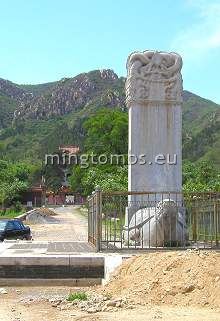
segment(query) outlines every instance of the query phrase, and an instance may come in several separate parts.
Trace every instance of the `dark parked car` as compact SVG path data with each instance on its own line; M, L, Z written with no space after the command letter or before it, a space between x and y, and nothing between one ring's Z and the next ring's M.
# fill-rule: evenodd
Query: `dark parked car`
M4 219L0 220L0 241L2 241L5 239L14 239L31 240L31 232L29 227L24 225L20 220L14 219Z

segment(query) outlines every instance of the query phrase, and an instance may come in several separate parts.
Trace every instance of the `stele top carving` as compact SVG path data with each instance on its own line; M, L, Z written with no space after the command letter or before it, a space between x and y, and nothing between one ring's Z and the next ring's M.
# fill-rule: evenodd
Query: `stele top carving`
M182 78L181 74L182 62L182 58L176 53L170 53L154 51L145 51L143 52L134 52L128 57L127 66L127 70L128 74L126 84L126 98L128 107L132 101L140 104L159 103L168 103L182 104Z

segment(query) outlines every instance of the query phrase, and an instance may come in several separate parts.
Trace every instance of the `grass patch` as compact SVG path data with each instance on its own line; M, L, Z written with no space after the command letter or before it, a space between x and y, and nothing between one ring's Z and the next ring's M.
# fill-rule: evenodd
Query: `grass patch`
M107 293L106 291L105 296L108 300L112 299L112 294L108 292Z
M83 205L78 209L76 209L80 215L82 215L84 217L88 218L88 207L84 205Z
M84 301L88 299L87 294L84 292L80 292L78 293L73 293L69 294L68 299L67 297L67 301L71 302L75 300L79 300Z
M113 236L114 239L120 239L123 232L123 228L125 224L125 218L124 214L121 218L107 217L102 220L102 231L104 235L108 235L108 236L111 240Z
M19 215L23 214L26 211L17 211L13 209L8 209L4 211L0 210L0 219L12 219L18 216Z

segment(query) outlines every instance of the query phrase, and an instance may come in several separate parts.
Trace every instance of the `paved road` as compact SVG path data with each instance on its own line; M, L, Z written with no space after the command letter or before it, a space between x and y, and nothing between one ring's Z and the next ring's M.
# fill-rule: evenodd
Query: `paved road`
M34 224L30 225L34 240L39 241L87 241L88 236L87 235L87 218L81 214L79 206L69 206L67 207L60 207L55 210L56 214L54 217L54 222L46 224Z
M33 224L35 223L25 223L31 227L33 238L33 242L21 241L7 241L0 244L0 256L9 256L18 255L27 256L32 255L55 254L82 253L93 253L94 249L92 245L88 243L87 219L86 215L81 212L79 206L69 206L64 208L60 207L55 210L55 215L50 217L47 223Z
M10 243L0 242L0 255L9 248L10 248L11 244Z

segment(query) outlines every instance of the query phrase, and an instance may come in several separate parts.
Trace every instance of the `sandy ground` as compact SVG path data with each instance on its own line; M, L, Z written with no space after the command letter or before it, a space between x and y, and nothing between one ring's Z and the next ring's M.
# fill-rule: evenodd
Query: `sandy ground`
M87 218L80 214L79 206L71 206L67 207L61 207L56 209L55 211L57 215L54 216L54 223L42 224L28 224L31 228L33 239L37 241L87 241Z
M148 321L152 320L171 321L177 320L188 321L220 321L220 311L205 308L193 307L172 307L164 305L156 306L136 306L132 309L122 309L117 312L102 312L91 315L85 312L76 311L74 307L71 307L67 310L60 311L57 307L54 308L48 301L48 299L59 296L66 296L71 292L75 292L74 288L56 287L47 288L41 287L37 287L31 288L25 287L21 288L17 287L15 288L6 288L8 294L0 294L0 321L108 321Z
M131 302L144 305L150 302L155 305L165 304L175 306L192 306L211 307L220 309L220 252L214 251L187 250L185 251L150 253L138 256L128 259L120 266L111 280L104 288L104 292L109 293L114 297L126 297Z

